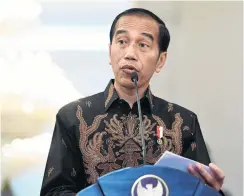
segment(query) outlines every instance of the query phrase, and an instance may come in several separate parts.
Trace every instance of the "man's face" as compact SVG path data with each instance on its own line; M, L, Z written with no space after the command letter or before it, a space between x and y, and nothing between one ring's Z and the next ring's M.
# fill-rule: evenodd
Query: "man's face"
M115 82L124 87L129 88L134 88L134 85L131 80L131 73L135 71L138 73L139 80L138 83L139 87L143 86L148 84L154 72L160 72L161 69L165 62L166 56L166 52L159 54L158 38L159 30L157 22L149 17L141 16L135 16L124 16L119 19L116 25L112 42L110 46L110 63L112 67L115 77Z

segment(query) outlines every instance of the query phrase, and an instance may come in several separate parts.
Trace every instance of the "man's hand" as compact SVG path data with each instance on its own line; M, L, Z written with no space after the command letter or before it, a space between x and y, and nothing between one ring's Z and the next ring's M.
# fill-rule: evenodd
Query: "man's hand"
M209 168L211 169L212 173L212 175L206 170L202 164L198 163L195 165L190 165L188 169L191 174L201 179L203 183L205 183L212 187L217 191L219 191L223 185L225 176L223 171L214 164L212 163L209 164Z

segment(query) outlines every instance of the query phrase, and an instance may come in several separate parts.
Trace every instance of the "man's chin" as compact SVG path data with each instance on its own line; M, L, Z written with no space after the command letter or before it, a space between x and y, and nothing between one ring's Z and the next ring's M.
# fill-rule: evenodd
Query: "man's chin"
M135 89L135 86L132 82L132 84L121 84L122 87L129 89Z
M120 81L118 81L121 86L125 88L132 89L136 88L135 87L135 84L132 82L130 78L121 78Z

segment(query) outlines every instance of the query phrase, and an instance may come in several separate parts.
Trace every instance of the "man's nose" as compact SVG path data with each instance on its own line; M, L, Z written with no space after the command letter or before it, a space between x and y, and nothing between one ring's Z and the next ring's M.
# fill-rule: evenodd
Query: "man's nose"
M134 44L130 44L127 49L125 56L126 61L127 60L131 60L136 61L137 59L135 45Z

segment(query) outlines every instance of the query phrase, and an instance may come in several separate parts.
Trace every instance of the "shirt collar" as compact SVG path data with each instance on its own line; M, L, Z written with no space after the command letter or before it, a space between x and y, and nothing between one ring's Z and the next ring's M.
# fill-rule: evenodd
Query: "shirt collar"
M111 79L106 88L104 92L105 104L105 111L107 111L111 105L115 100L119 99L119 97L117 93L115 88L114 87L114 79ZM148 99L150 106L151 111L154 106L153 101L153 96L149 86L146 91L145 93L145 97Z

